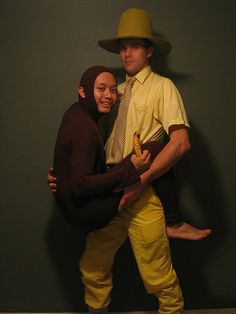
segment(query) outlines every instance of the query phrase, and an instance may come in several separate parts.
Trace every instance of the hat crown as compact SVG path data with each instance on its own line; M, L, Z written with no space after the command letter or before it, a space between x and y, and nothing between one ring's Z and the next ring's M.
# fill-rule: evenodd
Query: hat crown
M155 50L159 55L163 54L167 54L171 49L170 43L158 36L153 34L153 30L151 17L150 17L149 13L141 9L135 8L131 8L122 13L119 23L117 34L115 38L102 39L97 42L102 48L107 50L111 52L118 53L120 52L120 40L123 39L132 38L147 39L152 43L155 48Z
M151 19L149 15L146 11L140 9L132 8L124 12L121 16L118 28L118 32L117 35L119 37L137 37L142 38L151 37L153 33L152 23Z

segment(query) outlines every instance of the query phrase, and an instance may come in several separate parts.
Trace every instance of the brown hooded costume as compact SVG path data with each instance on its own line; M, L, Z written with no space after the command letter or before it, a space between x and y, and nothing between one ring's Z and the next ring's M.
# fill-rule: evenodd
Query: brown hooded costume
M101 115L98 110L94 95L94 84L97 76L103 72L108 72L112 73L108 68L100 66L96 66L89 69L83 74L80 84L84 89L86 98L79 97L79 101L71 106L64 114L59 130L55 147L54 160L54 168L57 179L57 188L56 199L60 209L67 220L75 226L84 228L87 232L105 226L116 214L120 198L120 193L111 192L115 189L119 189L137 182L140 180L138 173L128 157L122 162L106 173L104 144L99 130L97 124L98 119Z
M68 222L74 226L81 228L88 232L104 227L115 217L122 192L114 192L114 190L118 190L138 182L140 178L130 159L130 154L121 162L108 171L106 167L104 145L101 134L97 124L98 120L102 114L98 111L97 104L94 97L94 84L98 75L104 72L108 72L112 73L108 68L101 66L95 66L86 70L81 79L80 85L84 88L86 98L79 97L79 101L75 103L65 112L59 129L55 147L54 158L54 169L57 180L57 186L56 201L61 211ZM176 196L172 170L153 182L153 186L157 194L160 198L165 210L169 210L169 216L170 220L175 218L178 207L178 201ZM148 142L143 145L143 148L150 150L153 160L163 147L160 143L155 142Z

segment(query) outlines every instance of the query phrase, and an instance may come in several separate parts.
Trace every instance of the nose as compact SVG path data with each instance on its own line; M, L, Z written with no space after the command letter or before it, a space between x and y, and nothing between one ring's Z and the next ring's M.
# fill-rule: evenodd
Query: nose
M104 92L104 97L107 98L111 99L112 97L112 95L110 89L107 88Z
M125 56L128 57L131 55L132 51L131 47L126 47L125 52Z

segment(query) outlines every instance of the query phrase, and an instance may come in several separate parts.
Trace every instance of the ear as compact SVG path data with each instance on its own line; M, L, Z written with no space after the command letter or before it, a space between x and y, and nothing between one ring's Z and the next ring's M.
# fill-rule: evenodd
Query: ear
M150 47L148 47L147 50L147 57L150 58L152 56L154 49L152 46Z
M84 88L80 86L79 86L77 90L78 94L82 97L80 98L85 98L86 97L84 92Z

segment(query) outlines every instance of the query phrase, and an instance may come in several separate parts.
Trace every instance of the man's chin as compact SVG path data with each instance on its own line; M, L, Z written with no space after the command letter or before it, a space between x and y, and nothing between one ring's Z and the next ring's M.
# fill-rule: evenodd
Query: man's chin
M137 71L135 70L131 67L125 67L125 70L128 75L132 77L133 76L137 74Z

